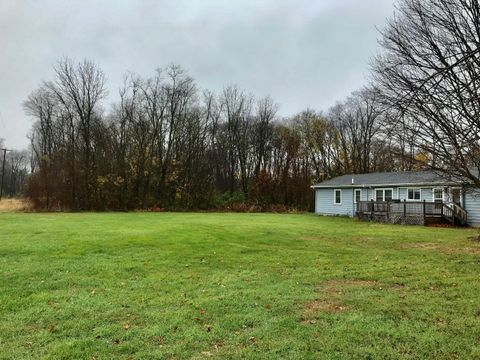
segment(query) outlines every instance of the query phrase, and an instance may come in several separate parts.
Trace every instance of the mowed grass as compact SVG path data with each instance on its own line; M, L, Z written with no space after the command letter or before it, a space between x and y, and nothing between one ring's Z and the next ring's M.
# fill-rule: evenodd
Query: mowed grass
M0 359L186 359L190 358L247 359L463 359L480 358L480 245L470 239L478 230L393 226L360 222L350 219L317 217L313 215L178 213L40 214L0 213Z

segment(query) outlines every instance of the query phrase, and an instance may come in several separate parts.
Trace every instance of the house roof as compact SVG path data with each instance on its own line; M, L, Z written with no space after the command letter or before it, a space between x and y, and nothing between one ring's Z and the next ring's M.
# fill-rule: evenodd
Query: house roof
M447 185L462 184L459 180L456 181L437 171L406 171L404 172L391 172L360 174L352 174L340 176L320 183L312 186L314 188L352 187L389 186L408 186L431 185Z

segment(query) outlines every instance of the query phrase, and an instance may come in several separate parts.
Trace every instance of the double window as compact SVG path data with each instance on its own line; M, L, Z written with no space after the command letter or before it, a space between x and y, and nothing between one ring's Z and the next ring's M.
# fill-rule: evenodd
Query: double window
M377 202L385 202L392 201L393 197L393 189L376 189L375 192L375 198Z
M407 199L410 201L420 201L421 199L421 189L419 188L409 188L407 191Z
M334 190L334 204L337 205L341 205L342 203L342 190L338 189Z

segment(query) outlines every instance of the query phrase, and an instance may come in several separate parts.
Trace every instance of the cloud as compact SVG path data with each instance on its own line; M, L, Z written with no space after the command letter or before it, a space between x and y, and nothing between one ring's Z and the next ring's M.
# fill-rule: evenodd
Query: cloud
M308 107L325 109L365 83L368 61L376 50L376 26L381 27L393 10L393 0L236 0L147 0L129 1L109 0L35 1L3 0L0 4L0 43L2 50L0 61L0 135L10 147L25 147L28 143L26 136L33 122L23 112L21 103L41 81L52 76L52 64L62 57L67 56L77 59L88 58L98 62L107 75L111 102L115 101L118 88L126 71L133 71L143 75L151 74L155 69L173 62L181 64L197 81L200 87L220 91L224 85L234 83L259 96L270 95L281 105L280 114L289 115Z

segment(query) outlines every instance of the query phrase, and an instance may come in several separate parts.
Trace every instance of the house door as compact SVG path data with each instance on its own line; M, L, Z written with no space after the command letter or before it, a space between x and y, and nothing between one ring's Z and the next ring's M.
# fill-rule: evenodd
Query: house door
M460 188L450 188L450 192L448 202L454 204L459 205L457 206L462 206L462 189Z
M451 191L451 195L452 203L457 204L455 205L461 206L461 188L452 188Z

